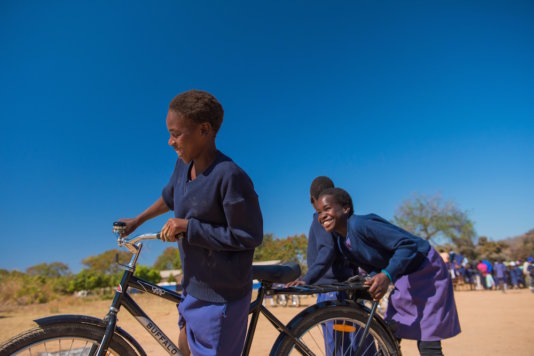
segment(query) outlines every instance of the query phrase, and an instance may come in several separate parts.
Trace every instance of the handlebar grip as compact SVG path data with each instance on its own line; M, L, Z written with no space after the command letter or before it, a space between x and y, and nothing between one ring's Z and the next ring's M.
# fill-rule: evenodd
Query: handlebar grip
M118 222L113 222L113 226L116 227L125 227L126 225L126 223L124 222L116 221Z
M178 241L179 240L185 237L185 233L182 232L175 235L175 237ZM157 239L161 240L161 232L158 232L156 235Z

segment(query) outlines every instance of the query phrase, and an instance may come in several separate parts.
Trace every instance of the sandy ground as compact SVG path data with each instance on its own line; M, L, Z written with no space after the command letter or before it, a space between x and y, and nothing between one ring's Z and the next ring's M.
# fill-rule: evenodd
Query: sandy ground
M442 342L445 355L534 355L534 295L525 289L509 291L505 294L495 291L464 291L455 293L463 333L456 337ZM87 314L103 318L109 307L110 301L83 301L70 298L41 305L37 305L19 308L10 311L0 312L0 343L16 334L35 325L32 320L39 317L55 314ZM174 305L164 300L159 300L147 295L140 295L135 298L141 306L169 337L177 339L177 312ZM149 355L160 355L165 354L159 345L152 338L124 309L119 315L119 325L132 334L143 346ZM277 335L277 331L261 316L250 355L267 355ZM269 308L281 321L288 321L303 308L313 303L314 299L310 297L302 300L303 306L299 308L285 307ZM403 355L419 355L414 341L403 340L402 345Z

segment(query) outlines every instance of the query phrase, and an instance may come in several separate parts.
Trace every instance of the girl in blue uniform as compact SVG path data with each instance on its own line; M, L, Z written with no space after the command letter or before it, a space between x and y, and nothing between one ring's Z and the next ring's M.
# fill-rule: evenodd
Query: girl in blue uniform
M161 230L162 239L169 242L178 242L183 272L184 301L178 307L180 315L180 330L179 347L186 355L191 351L193 355L240 355L245 340L248 311L252 288L252 260L255 247L260 245L263 237L262 218L257 196L251 180L243 170L216 148L215 139L223 119L223 108L214 96L203 91L191 90L177 96L171 101L166 120L167 128L170 134L168 144L179 154L174 170L159 199L134 219L122 219L127 225L125 235L129 234L146 221L170 210L174 210L174 217L169 219Z
M337 187L322 192L317 203L318 220L327 231L335 234L339 250L348 258L372 276L366 283L369 288L369 292L375 300L380 300L386 292L390 283L394 283L395 289L391 294L385 318L396 325L396 337L417 340L421 355L442 355L440 340L457 335L461 331L454 299L452 283L444 262L437 252L431 247L427 241L413 235L374 214L366 215L354 215L352 200L347 192Z

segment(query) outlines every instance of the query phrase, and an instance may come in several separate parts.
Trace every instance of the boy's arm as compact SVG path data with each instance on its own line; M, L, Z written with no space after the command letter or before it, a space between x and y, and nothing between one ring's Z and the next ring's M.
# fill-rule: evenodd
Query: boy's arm
M263 237L263 223L262 216L257 195L254 189L251 181L245 173L231 175L222 189L224 214L226 215L227 226L216 225L193 218L189 218L186 234L187 242L193 245L209 249L221 251L237 251L253 249L261 244Z
M308 266L308 272L303 278L306 284L314 284L324 275L331 266L336 256L336 251L334 237L320 226L320 229L314 229L315 219L310 230L309 239L315 238L318 246L319 246L316 258L311 266ZM313 233L316 236L312 236Z
M119 221L126 223L126 227L121 235L122 236L126 236L132 233L138 227L148 220L167 212L169 209L162 198L163 197L159 197L157 201L155 202L149 207L135 218L129 218L119 219Z

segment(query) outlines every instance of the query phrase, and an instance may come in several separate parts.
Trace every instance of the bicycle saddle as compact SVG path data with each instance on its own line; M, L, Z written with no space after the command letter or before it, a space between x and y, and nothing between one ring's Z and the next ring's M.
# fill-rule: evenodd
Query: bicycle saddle
M263 265L253 266L252 274L254 279L270 282L277 283L287 283L293 281L299 277L301 272L300 266L296 263L284 263L286 264L267 265Z

